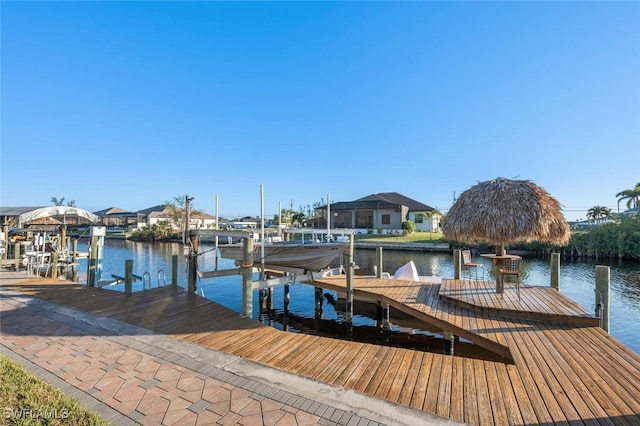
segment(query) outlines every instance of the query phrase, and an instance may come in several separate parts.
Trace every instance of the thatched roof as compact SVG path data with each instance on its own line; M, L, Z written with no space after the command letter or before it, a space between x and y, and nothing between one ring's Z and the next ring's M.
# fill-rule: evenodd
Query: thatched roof
M569 226L564 217L560 203L540 187L527 180L512 180L504 178L498 178L485 182L481 182L462 193L446 216L442 224L443 235L448 239L462 242L485 241L497 244L506 244L521 241L541 241L564 246L569 241L570 235Z

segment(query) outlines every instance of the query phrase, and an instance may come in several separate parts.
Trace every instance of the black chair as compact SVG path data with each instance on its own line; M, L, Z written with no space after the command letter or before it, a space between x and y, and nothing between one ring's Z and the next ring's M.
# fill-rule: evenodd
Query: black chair
M501 280L504 286L504 280L506 276L516 276L516 283L517 293L518 299L520 299L519 286L520 285L519 281L519 277L520 273L519 268L520 259L514 258L507 259L503 259L501 267L499 270L501 276Z

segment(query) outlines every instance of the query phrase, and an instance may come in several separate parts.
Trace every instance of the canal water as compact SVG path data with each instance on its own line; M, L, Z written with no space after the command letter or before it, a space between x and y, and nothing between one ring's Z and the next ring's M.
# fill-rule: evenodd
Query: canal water
M343 305L337 293L325 290L322 317L315 316L315 288L305 284L290 285L290 302L288 310L284 310L284 287L275 288L273 294L273 309L267 312L262 309L259 291L254 291L254 318L277 328L298 332L343 337L347 334L355 340L403 346L432 351L440 351L444 341L438 330L426 330L424 325L391 312L392 331L387 333L376 327L375 308L356 302L352 330L345 331ZM595 265L606 265L611 267L610 333L640 355L640 262L601 260L603 261L562 259L560 271L560 291L574 301L591 311L595 312ZM185 258L182 243L153 243L106 239L104 250L102 281L110 281L112 274L124 276L125 259L133 259L134 274L141 275L148 271L152 287L162 284L164 274L170 282L172 255L179 255L178 285L186 288L187 283ZM453 278L453 256L449 253L436 253L384 250L383 255L384 270L393 274L396 269L410 261L414 261L419 275ZM237 312L242 312L242 289L240 277L234 276L198 280L198 293ZM549 259L524 258L521 264L522 271L521 282L533 285L550 285ZM236 267L231 260L219 258L212 245L201 244L199 266L202 271L230 268ZM363 271L369 270L377 263L375 250L362 250L355 251L354 259ZM470 357L482 350L478 348L466 348L467 341L456 342L456 355L466 351ZM491 261L478 257L473 260L484 265L487 279L493 279ZM81 284L86 282L86 259L79 266ZM123 283L106 287L119 292L124 290ZM80 240L79 251L87 251L86 242ZM133 291L142 290L142 283L136 280ZM490 359L490 355L480 353L481 357Z

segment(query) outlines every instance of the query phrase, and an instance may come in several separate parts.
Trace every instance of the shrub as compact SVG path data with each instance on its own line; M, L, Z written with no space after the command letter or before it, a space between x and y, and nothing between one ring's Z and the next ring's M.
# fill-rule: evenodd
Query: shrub
M413 221L412 221L409 220L402 223L402 227L404 234L412 234L415 230L415 225Z

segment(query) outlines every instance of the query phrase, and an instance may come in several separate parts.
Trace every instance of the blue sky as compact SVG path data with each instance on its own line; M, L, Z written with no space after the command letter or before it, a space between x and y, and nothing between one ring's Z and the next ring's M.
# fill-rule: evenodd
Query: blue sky
M52 197L75 200L77 206L94 212L112 206L136 211L188 194L195 197L194 208L214 214L217 195L222 218L260 214L260 185L264 187L265 215L277 214L279 205L297 210L321 201L349 201L377 192L397 192L447 212L455 196L481 181L499 177L528 179L543 187L563 205L568 221L586 217L585 210L597 205L618 209L615 194L640 182L640 2L17 2L1 2L1 119L1 205L6 206L48 206Z

